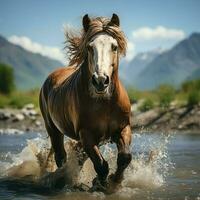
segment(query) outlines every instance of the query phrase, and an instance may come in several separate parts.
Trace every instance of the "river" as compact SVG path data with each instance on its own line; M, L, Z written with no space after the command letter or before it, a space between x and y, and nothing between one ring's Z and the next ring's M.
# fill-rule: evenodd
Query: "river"
M47 137L38 133L30 133L10 134L1 132L0 137L0 199L17 199L21 200L38 199L90 199L134 199L138 200L149 199L171 199L186 200L193 199L200 200L200 134L192 134L176 133L168 135L161 133L156 133L134 134L131 150L133 155L133 160L127 170L121 187L114 193L109 195L101 192L90 192L73 190L66 186L60 190L47 189L42 187L38 188L33 185L29 182L20 181L20 179L15 180L13 173L8 174L9 169L13 169L14 166L18 166L25 161L31 161L34 166L37 162L35 154L46 148L49 144ZM115 169L116 153L117 155L115 144L108 144L100 149L110 164L111 171ZM88 185L91 181L94 175L92 171L92 164L87 160L88 164L84 166L84 170L80 171L78 181ZM90 178L90 173L93 174ZM76 168L74 165L72 168ZM30 171L32 168L28 168Z

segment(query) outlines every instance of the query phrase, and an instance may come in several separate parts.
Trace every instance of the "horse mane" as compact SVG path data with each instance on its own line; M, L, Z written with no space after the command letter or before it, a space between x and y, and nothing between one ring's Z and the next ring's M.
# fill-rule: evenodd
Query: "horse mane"
M87 45L93 36L101 32L104 32L110 35L117 40L119 47L119 54L123 56L125 56L127 47L127 42L125 36L123 32L120 28L121 27L109 24L110 20L107 18L102 17L98 17L96 18L92 18L90 24L88 31L86 33L83 29L81 32L77 33L67 30L65 32L66 39L65 44L65 48L67 51L68 56L69 60L69 65L74 65L79 66L84 61L85 57L86 54L87 56Z

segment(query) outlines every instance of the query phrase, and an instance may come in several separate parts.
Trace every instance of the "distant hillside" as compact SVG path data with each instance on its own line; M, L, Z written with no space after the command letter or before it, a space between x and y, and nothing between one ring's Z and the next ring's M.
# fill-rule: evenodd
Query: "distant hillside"
M121 66L120 67L120 74L123 81L128 85L133 85L134 83L134 81L140 72L144 70L144 69L155 57L159 55L163 52L165 51L160 48L159 48L151 51L138 53L130 62L122 62Z
M40 87L42 83L45 79L48 74L54 69L63 65L58 61L49 58L41 55L40 54L32 53L26 50L19 46L13 44L7 41L4 37L0 36L0 61L1 63L5 63L11 65L14 69L15 76L16 82L17 87L21 89L28 89L38 87Z
M135 86L141 89L152 89L156 87L160 84L168 83L177 86L179 86L183 81L188 79L188 77L192 78L193 77L197 78L199 73L200 67L200 33L194 33L188 38L180 42L176 45L170 50L159 55L152 60L139 74L136 78L134 82Z
M136 55L132 61L128 62L123 60L120 65L120 77L126 85L131 85L140 89L152 89L161 84L167 83L172 85L179 86L183 81L200 78L200 33L194 33L188 38L180 42L171 49L163 52L162 50L158 49ZM56 68L62 66L60 62L38 54L32 53L20 47L9 42L4 38L0 36L0 62L2 62L11 65L14 69L17 87L21 89L29 89L31 88L40 87L42 83L50 72Z
M194 71L191 75L186 78L189 80L200 79L200 66L198 69Z

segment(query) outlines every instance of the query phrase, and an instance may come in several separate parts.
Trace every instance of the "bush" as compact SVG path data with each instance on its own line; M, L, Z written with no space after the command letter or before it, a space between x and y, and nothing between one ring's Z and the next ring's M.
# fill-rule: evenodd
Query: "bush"
M135 90L137 89L132 88L128 88L127 91L129 98L131 103L134 103L138 101L139 95L139 91Z
M154 108L154 102L150 99L145 99L144 101L138 109L142 112L145 112L149 110Z
M200 91L196 90L193 90L188 94L187 105L191 107L198 104L200 101Z
M187 92L186 93L191 91L192 90L197 89L195 90L200 90L200 79L196 79L198 80L193 80L187 81L182 84L181 89L183 92Z
M10 94L14 89L15 88L14 83L14 77L13 68L5 64L0 63L0 92L4 94Z
M169 107L171 102L174 100L175 96L175 88L174 90L173 86L167 85L161 85L157 90L157 92L156 90L159 99L159 103L160 107L164 108L168 108Z

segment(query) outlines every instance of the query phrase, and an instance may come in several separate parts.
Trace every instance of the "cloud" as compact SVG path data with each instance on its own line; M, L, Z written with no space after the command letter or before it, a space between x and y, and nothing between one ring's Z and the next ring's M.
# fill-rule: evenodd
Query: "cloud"
M46 46L36 42L33 42L30 38L23 36L19 37L19 36L14 35L8 38L8 40L12 43L20 46L27 50L32 52L35 53L39 53L44 56L46 56L50 58L58 60L64 64L66 63L66 59L63 53L60 49L61 48L56 47Z
M185 36L184 30L178 29L167 28L163 26L158 26L154 28L148 27L142 27L132 32L133 39L136 40L153 40L160 39L169 40L167 39L174 40L180 40L184 38Z
M135 45L132 41L128 41L127 43L127 47L128 47L126 55L125 60L129 61L133 59L135 55Z

